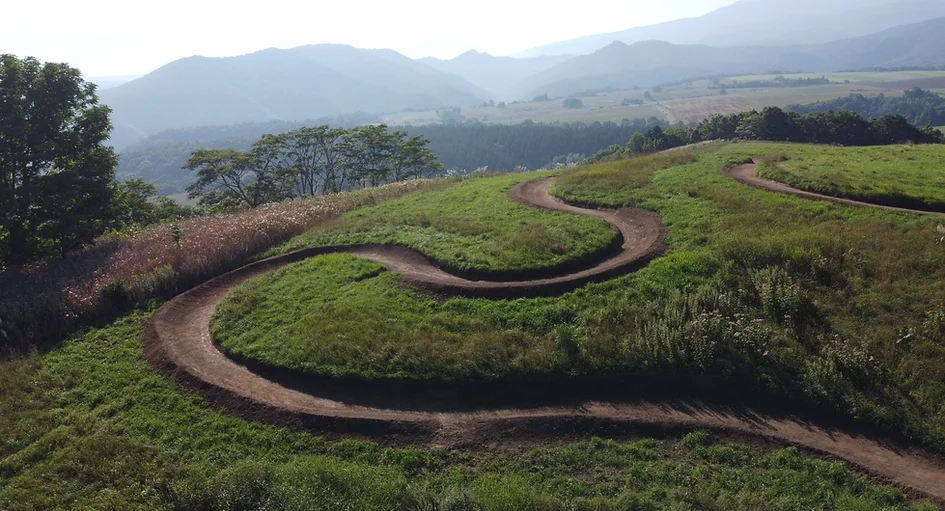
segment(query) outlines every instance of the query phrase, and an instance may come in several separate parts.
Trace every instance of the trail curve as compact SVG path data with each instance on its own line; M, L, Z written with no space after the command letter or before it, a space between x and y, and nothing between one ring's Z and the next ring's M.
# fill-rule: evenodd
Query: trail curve
M787 194L810 200L828 201L851 207L860 207L880 209L893 212L926 215L945 216L945 213L940 212L897 207L873 203L801 190L781 182L757 176L757 163L747 163L739 165L722 168L722 174L730 177L744 184L763 190Z
M192 388L209 401L247 419L279 423L320 432L361 435L375 438L449 445L475 444L489 438L527 438L537 434L560 435L567 431L615 428L709 428L797 445L846 460L877 477L945 504L945 466L939 458L878 436L865 435L816 424L797 416L763 413L745 406L716 404L692 399L636 400L599 398L608 393L602 387L594 399L586 396L523 400L490 398L466 403L446 389L406 390L396 399L376 399L377 387L327 383L304 388L283 385L229 359L215 347L208 324L216 306L232 288L249 279L314 255L343 251L376 261L400 273L406 283L441 292L498 297L555 294L636 268L664 250L665 229L656 214L630 208L613 211L586 209L564 204L547 194L548 179L525 182L508 191L511 198L530 206L603 218L620 231L623 244L618 254L580 270L543 279L514 282L466 280L438 269L422 256L407 249L385 245L366 245L307 249L254 263L213 279L163 304L146 324L142 338L147 359L158 371Z

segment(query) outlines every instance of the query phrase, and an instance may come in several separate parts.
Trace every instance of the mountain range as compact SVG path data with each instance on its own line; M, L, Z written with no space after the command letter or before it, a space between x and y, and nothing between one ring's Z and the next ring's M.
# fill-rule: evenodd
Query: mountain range
M628 89L634 87L646 87L710 76L756 73L823 72L877 68L925 68L945 66L945 17L893 28L876 34L822 44L777 47L755 46L722 48L703 45L676 45L660 41L639 42L630 45L617 41L591 54L575 57L557 66L526 78L520 85L526 97L544 94L554 97L577 95L587 91Z
M285 49L269 49L243 56L223 58L192 57L173 62L141 78L100 92L101 101L112 108L114 130L111 141L119 147L135 142L150 134L166 129L191 126L228 124L278 119L289 120L315 118L357 112L384 112L474 105L493 97L490 93L455 75L442 72L391 50L368 50L340 45L316 45Z
M599 34L553 43L520 52L512 56L520 58L555 55L577 55L590 54L615 41L631 44L642 41L657 40L678 44L701 44L719 47L736 46L785 46L822 43L872 34L894 27L945 16L945 2L938 0L741 0L733 4L716 10L700 17L683 19L611 33Z
M562 97L593 91L644 88L701 77L750 73L786 72L825 72L870 68L945 67L945 0L859 0L855 10L850 0L743 0L706 16L552 45L527 53L537 55L526 58L502 57L471 51L450 60L428 59L413 60L392 50L359 48L341 45L313 45L287 49L269 49L246 55L223 58L192 57L178 60L135 80L99 91L102 102L113 108L112 144L120 149L164 129L278 120L293 121L362 112L369 114L474 106L485 101L527 100L537 96ZM726 46L726 43L762 41L751 34L763 34L771 40L808 41L803 44ZM940 13L940 17L890 28L886 24ZM884 27L880 32L842 39L838 35L856 34L872 27ZM540 55L564 50L575 55ZM680 44L706 40L713 44ZM647 35L651 39L631 42Z

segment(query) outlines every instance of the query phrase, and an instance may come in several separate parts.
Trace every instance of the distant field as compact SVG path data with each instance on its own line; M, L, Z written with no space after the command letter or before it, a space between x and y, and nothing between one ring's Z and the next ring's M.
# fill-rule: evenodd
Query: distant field
M853 82L895 82L920 79L939 78L945 78L945 71L894 71L892 72L859 72L837 73L807 73L785 74L780 76L795 79L824 77L832 81L842 82L846 80ZM764 81L771 80L780 75L770 74L748 75L729 78L734 81Z
M881 94L894 95L915 86L945 94L945 71L903 71L899 72L813 73L782 75L792 79L824 77L835 83L802 87L773 87L742 89L728 88L723 96L718 88L734 82L771 81L778 75L750 75L726 78L715 84L710 80L697 80L682 85L664 86L659 93L646 89L618 91L582 96L584 109L564 109L561 99L542 102L509 103L505 108L489 107L466 108L461 111L467 119L476 119L486 123L515 124L528 120L536 122L619 122L624 119L658 117L670 122L696 122L714 114L729 114L748 109L810 103L833 99L855 93L873 96ZM386 123L397 125L438 123L439 119L435 111L420 112L402 112L383 116ZM633 100L644 102L639 105L624 104ZM643 97L648 91L651 99Z

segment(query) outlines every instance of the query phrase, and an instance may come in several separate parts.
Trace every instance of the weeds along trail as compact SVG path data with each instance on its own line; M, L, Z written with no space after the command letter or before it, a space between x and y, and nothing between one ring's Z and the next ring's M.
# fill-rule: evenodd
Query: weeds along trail
M798 445L843 459L880 478L945 503L945 465L936 457L899 445L885 438L844 431L785 414L771 415L739 405L732 406L688 400L603 401L585 396L525 398L495 395L496 399L476 399L476 405L460 402L449 392L426 388L392 389L380 384L318 381L301 384L280 378L268 379L229 359L216 348L208 327L215 307L230 290L247 280L303 259L326 253L345 252L376 261L401 274L403 282L440 293L499 298L556 295L597 280L602 280L637 269L664 251L666 230L657 214L629 207L614 211L579 208L556 200L546 193L550 178L521 183L509 190L509 197L528 206L604 218L620 233L621 250L583 268L562 270L539 279L515 281L477 281L463 279L434 266L424 256L404 248L377 244L305 249L254 263L211 280L167 302L151 318L142 337L148 360L157 370L198 391L211 402L241 416L321 432L444 445L462 445L492 439L512 440L538 433L561 435L603 427L711 428Z

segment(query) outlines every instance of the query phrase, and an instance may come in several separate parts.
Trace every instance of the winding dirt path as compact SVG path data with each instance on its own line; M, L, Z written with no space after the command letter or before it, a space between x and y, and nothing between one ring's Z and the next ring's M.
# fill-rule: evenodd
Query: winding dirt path
M843 459L878 478L945 504L945 466L939 458L880 437L816 424L797 416L765 413L740 405L728 406L691 399L653 399L661 393L660 385L644 385L629 392L652 397L643 401L618 397L628 392L603 385L569 390L566 385L541 387L530 397L486 390L464 394L450 389L411 387L392 389L377 385L313 380L301 385L275 377L267 378L228 358L215 347L208 324L216 306L232 288L251 278L317 254L344 251L385 264L391 270L401 272L405 282L442 292L500 297L554 294L637 268L664 250L665 229L656 214L629 208L613 211L585 209L564 204L547 195L547 180L525 182L508 191L512 198L530 206L604 218L620 232L623 242L619 254L578 271L542 279L517 282L471 281L446 273L415 252L382 244L304 250L251 264L211 280L167 302L150 318L142 338L149 362L162 373L192 387L212 403L245 418L289 425L326 433L352 434L396 441L423 442L441 446L474 445L493 440L535 439L543 436L564 437L587 431L714 429L737 435L747 435L799 446Z
M945 213L932 211L895 207L822 194L798 189L784 183L757 176L757 163L748 163L740 165L723 168L722 174L731 177L744 184L768 191L783 193L806 199L834 202L845 206L873 208L896 212L925 215L945 216Z

